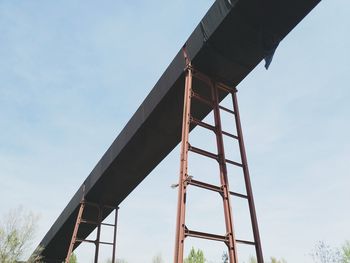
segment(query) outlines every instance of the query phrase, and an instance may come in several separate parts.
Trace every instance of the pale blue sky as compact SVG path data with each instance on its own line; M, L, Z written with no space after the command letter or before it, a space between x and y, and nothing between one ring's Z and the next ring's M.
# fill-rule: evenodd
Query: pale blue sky
M1 170L0 215L20 204L41 215L38 234L33 246L37 245L80 185L141 103L213 1L194 0L160 1L18 1L0 0L0 164ZM261 63L239 87L239 101L265 257L271 256L284 257L290 262L306 263L312 261L308 254L318 240L324 240L336 247L350 237L350 176L349 172L350 150L350 89L350 35L350 3L345 0L322 1L322 3L281 43L268 72ZM161 253L167 262L172 262L177 191L168 187L178 179L179 151L177 147L121 205L118 244L118 257L127 259L129 263L150 262L154 255ZM188 215L188 223L196 229L207 227L213 231L222 229L221 205L217 196L193 190L192 214ZM211 243L188 240L187 244L203 248L211 262L219 262L224 247ZM77 251L81 262L90 262L89 247L85 246ZM246 235L244 222L241 228L237 227L237 234ZM238 212L237 224L244 221ZM242 255L246 258L250 251L243 251Z

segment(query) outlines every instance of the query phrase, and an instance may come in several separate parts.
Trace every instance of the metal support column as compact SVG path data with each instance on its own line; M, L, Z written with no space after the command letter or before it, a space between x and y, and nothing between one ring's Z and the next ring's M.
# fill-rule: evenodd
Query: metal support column
M65 263L69 263L72 252L73 252L75 241L77 239L77 235L80 223L81 223L82 216L84 209L85 205L84 200L83 200L80 205L80 206L77 218L73 232L69 248L68 250L66 260L65 258Z
M253 196L243 138L242 130L237 102L236 89L223 84L192 68L191 64L188 60L185 49L184 52L186 63L182 129L180 167L180 172L179 181L176 232L174 263L183 263L184 257L184 242L186 237L200 238L215 241L224 242L228 248L229 263L238 263L237 244L251 245L255 247L258 263L263 263L263 257ZM189 185L219 193L223 200L224 217L226 229L226 233L222 235L203 232L188 229L185 223L187 189ZM193 177L188 175L188 159L189 151L212 159L216 159L219 165L220 186L210 184L193 179ZM231 196L246 199L248 202L250 215L254 238L254 241L246 240L236 239L235 235L232 209L231 204ZM191 124L207 129L215 133L217 148L217 153L212 153L202 149L192 146L189 142L189 133ZM229 184L227 168L228 164L242 168L243 170L246 194L234 192L229 190ZM200 103L203 103L212 108L214 115L214 125L209 124L202 121L191 115L191 100L193 99ZM238 141L241 158L241 163L226 158L223 135ZM234 115L236 125L237 135L224 131L222 127L220 114L221 110ZM210 89L211 99L207 98L193 91L193 79L197 79L205 84ZM233 109L229 109L220 105L220 98L223 92L227 94L232 94L233 102Z
M188 174L187 175L188 165L188 144L190 124L191 93L192 91L192 71L190 63L187 64L185 81L185 88L184 101L183 114L182 131L181 150L180 171L179 184L177 214L176 235L175 248L175 252L174 263L183 263L184 248L185 230L185 220L186 198L186 193Z
M237 132L240 151L243 166L244 180L245 180L246 192L248 197L248 201L251 221L253 232L255 243L256 254L258 263L263 263L263 256L260 236L259 231L257 218L254 201L253 194L250 177L248 166L248 164L245 147L244 143L243 134L240 118L238 103L237 96L237 90L236 88L232 95L232 99L235 115L236 128Z
M115 210L115 220L114 227L113 244L112 261L112 263L115 263L116 261L116 244L117 232L117 228L118 214L119 208L118 206Z
M214 118L216 130L215 134L216 134L217 145L218 155L218 160L220 168L220 177L221 187L223 191L222 193L224 210L226 230L226 234L228 239L227 243L229 260L234 263L238 262L237 253L233 223L233 218L232 214L228 180L227 173L226 159L225 154L223 136L220 113L218 91L215 82L212 86L212 96L213 104Z
M100 206L97 207L98 211L97 226L97 231L95 243L95 252L94 263L98 263L99 252L100 238L101 232L102 214L102 207Z

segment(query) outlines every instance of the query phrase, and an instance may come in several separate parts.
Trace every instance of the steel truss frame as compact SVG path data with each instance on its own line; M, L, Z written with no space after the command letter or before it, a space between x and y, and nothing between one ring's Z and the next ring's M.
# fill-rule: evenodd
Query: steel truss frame
M65 261L65 263L69 263L72 254L75 248L75 244L84 242L91 243L95 244L95 248L94 263L98 263L99 253L99 249L100 245L108 245L112 246L112 262L115 263L116 261L116 249L117 227L118 215L119 207L115 207L107 205L103 205L90 202L86 201L84 197L81 202L78 213L70 244ZM88 224L97 226L96 238L95 240L83 239L78 238L78 232L80 224ZM109 226L114 228L113 238L113 242L106 242L100 240L101 232L101 226ZM87 205L96 209L98 216L96 221L84 219L83 216L84 210ZM111 209L115 210L114 224L107 223L103 223L102 218L104 209Z
M193 68L187 57L185 49L184 54L187 64L186 69L183 114L180 165L180 172L178 188L178 199L174 263L183 263L185 237L191 237L224 242L228 248L229 263L238 263L237 247L237 243L252 245L255 247L257 260L258 263L263 263L263 256L254 201L242 131L237 99L237 89L225 85ZM202 232L188 229L185 223L186 207L186 196L189 185L216 192L222 196L223 203L226 231L225 235L220 235ZM219 167L221 185L218 186L195 180L188 173L188 157L190 151L218 161ZM231 207L231 195L237 197L246 199L248 201L250 216L254 239L253 241L235 239L233 213ZM216 137L217 150L217 154L209 152L193 146L189 143L190 124L197 125L214 132ZM244 176L246 194L237 193L229 190L228 176L227 171L227 164L235 165L242 168ZM191 103L192 99L196 100L213 108L215 126L196 119L191 114ZM226 159L223 138L224 135L229 137L238 141L241 159L241 163ZM221 109L222 110L234 115L237 135L232 134L222 130L220 114ZM205 83L211 88L211 99L208 99L193 91L193 79L195 78ZM219 104L219 92L231 93L233 105L233 110L224 107Z

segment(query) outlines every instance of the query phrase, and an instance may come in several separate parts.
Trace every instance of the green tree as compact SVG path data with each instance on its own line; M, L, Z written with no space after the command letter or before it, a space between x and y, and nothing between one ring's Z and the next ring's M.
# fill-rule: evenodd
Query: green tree
M314 251L311 254L315 263L338 263L342 262L342 256L341 252L337 249L332 248L324 242L320 241L315 247Z
M257 263L257 259L253 256L252 255L249 259L248 263Z
M222 262L224 263L228 263L229 261L228 253L227 252L223 252L222 257Z
M11 211L1 219L0 224L0 263L11 263L15 262L20 261L24 254L30 246L33 239L36 230L37 222L38 217L32 213L24 211L21 207ZM39 259L38 257L35 258Z
M127 263L127 261L123 259L116 259L115 263ZM105 262L108 263L113 263L112 260L113 259L109 259Z
M197 251L192 247L188 256L184 261L184 263L204 263L206 260L204 256L204 254L202 250L198 249Z
M42 263L42 255L43 247L40 246L35 249L37 250L35 250L27 261L26 263Z
M284 259L283 258L279 260L277 258L273 257L271 257L271 263L286 263L288 262Z
M342 263L350 263L350 242L348 241L346 241L344 245L342 247Z
M127 261L123 259L118 259L117 258L116 263L127 263Z
M72 253L71 257L70 258L69 263L78 263L77 256L76 257L75 253Z

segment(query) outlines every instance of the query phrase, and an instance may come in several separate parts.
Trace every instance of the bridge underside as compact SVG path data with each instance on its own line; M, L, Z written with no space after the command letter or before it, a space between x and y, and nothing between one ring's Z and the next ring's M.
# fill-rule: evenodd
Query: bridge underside
M86 200L93 202L117 207L132 191L171 151L181 141L181 131L183 104L185 60L181 49L150 93L86 179L46 235L40 244L43 249L42 254L48 262L62 261L66 256L82 196L82 189L85 184ZM291 1L271 0L217 0L210 9L185 43L189 57L194 67L208 75L230 86L236 86L251 72L262 59L271 55L279 43L321 0L295 0ZM193 104L192 110L201 120L210 112L210 108L202 104ZM79 237L86 238L95 228L90 225L82 225L79 229ZM96 217L96 213L92 210L85 215L92 218ZM112 210L105 210L104 219ZM220 101L226 95L221 94ZM204 85L199 82L197 86Z

